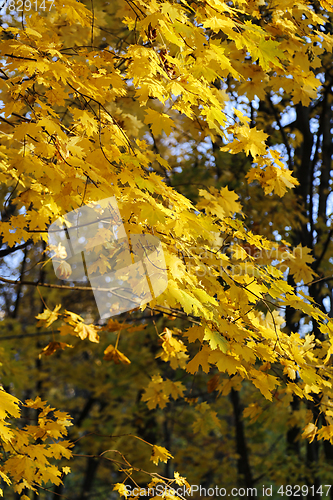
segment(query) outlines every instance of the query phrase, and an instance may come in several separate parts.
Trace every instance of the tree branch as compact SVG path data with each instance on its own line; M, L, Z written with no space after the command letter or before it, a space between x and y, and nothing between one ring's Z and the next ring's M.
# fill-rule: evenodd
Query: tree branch
M3 250L0 250L0 258L2 258L19 250L25 249L28 245L32 243L32 240L27 240L26 242L22 244L15 247L11 247Z

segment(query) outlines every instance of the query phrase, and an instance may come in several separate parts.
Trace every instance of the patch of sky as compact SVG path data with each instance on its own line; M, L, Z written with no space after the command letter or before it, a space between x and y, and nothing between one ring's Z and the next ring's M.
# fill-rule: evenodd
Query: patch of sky
M322 301L323 304L325 308L326 313L329 314L331 311L331 302L330 297L325 297Z
M299 322L299 334L301 338L303 338L308 334L314 333L313 332L313 321L308 318L301 318Z
M14 253L4 257L5 264L6 266L4 270L3 268L4 273L3 277L13 280L19 279L20 277L20 265L23 259L24 254L22 250L18 250L18 251Z

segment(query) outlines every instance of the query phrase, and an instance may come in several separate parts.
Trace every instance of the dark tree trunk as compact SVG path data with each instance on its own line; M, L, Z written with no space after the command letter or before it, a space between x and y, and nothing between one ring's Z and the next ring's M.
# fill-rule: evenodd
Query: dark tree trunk
M233 409L235 425L236 437L236 450L239 457L237 462L238 474L240 483L246 487L253 487L254 483L250 465L249 460L249 455L247 446L246 441L243 421L242 416L242 408L241 406L239 392L231 388L230 398Z

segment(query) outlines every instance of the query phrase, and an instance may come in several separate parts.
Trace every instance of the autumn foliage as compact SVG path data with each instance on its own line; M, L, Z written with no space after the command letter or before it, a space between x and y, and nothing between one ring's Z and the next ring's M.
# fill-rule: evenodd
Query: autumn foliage
M29 498L31 490L41 495L46 490L80 499L78 479L84 456L91 466L100 460L100 481L127 497L125 484L186 486L210 473L215 481L219 463L236 463L241 449L229 453L226 412L236 409L235 394L243 390L244 418L253 425L262 417L268 429L276 419L283 423L282 433L299 426L302 441L333 443L332 320L312 289L331 269L329 261L321 274L309 243L297 237L309 223L299 201L302 185L299 163L289 161L292 151L296 159L305 135L283 128L278 113L310 107L323 93L323 75L331 63L333 7L327 2L255 1L123 1L61 2L56 0L45 9L31 9L23 14L8 10L1 28L1 224L1 272L4 340L0 352L4 390L0 392L1 473L5 498ZM48 246L48 227L57 219L86 204L115 196L126 232L158 236L163 249L168 276L167 290L139 309L105 321L99 319L89 284L70 283L72 270L61 247ZM244 468L234 466L230 481L253 485ZM198 473L189 457L204 448L204 463ZM317 218L317 239L330 229L330 221ZM292 481L272 466L271 482ZM62 260L56 277L49 259L56 254ZM217 436L225 444L222 454L213 448ZM102 274L110 269L106 258L98 267ZM153 467L162 463L166 467L159 476ZM285 134L287 147L281 147L280 133ZM261 102L272 103L271 115ZM260 458L252 465L260 471ZM262 220L267 211L270 225ZM169 465L174 457L177 471Z

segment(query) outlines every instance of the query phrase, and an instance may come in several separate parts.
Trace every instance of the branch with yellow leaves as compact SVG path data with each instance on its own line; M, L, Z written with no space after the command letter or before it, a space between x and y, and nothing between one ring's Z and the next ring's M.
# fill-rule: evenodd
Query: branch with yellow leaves
M0 277L0 281L8 284L15 285L26 285L39 287L39 286L48 288L68 290L91 291L97 290L103 292L111 292L118 297L125 298L113 291L117 288L104 288L94 287L62 285L41 282L39 281L36 282L24 280L11 280L7 278ZM201 324L197 316L183 312L182 310L170 307L170 308L160 305L156 307L147 306L147 309L169 315L178 317L183 319L186 318L190 321L199 325ZM159 309L163 309L162 311Z

